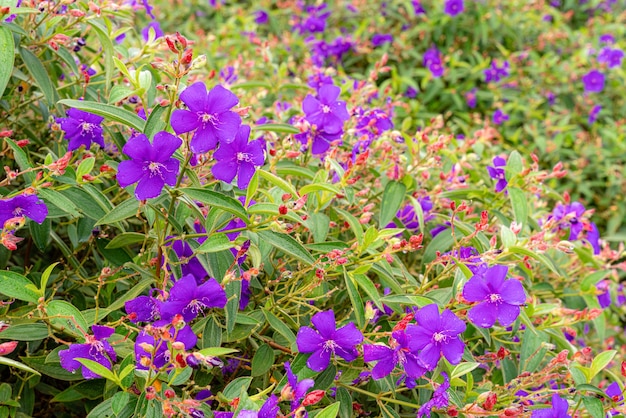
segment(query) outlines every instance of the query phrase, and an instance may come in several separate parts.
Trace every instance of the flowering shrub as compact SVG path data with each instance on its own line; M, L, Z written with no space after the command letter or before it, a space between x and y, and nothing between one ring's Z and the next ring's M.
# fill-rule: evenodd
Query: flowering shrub
M5 176L0 182L0 416L231 417L473 416L600 417L625 413L624 287L624 141L623 6L616 2L418 1L307 3L172 2L158 1L68 2L3 1L0 10L0 131Z

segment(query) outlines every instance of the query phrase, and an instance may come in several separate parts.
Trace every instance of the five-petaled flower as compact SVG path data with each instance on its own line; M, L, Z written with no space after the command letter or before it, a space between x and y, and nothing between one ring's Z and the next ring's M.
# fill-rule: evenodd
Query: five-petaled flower
M599 71L594 69L590 71L581 78L584 86L585 93L599 93L603 91L605 83L605 78L604 74Z
M358 352L355 347L363 341L363 335L352 322L336 330L335 317L333 310L325 311L319 312L312 317L311 322L316 326L317 331L309 327L302 327L298 332L296 341L299 351L303 353L312 353L307 362L308 367L315 371L321 371L326 369L329 365L331 354L337 355L349 362L355 360L358 356Z
M500 192L506 188L508 184L505 176L505 172L506 160L501 157L495 157L493 160L493 167L488 165L487 169L489 174L492 179L497 180L495 191Z
M117 179L120 186L126 187L134 183L138 183L135 190L136 199L143 200L159 196L165 184L172 186L176 184L177 177L179 170L179 161L172 156L182 143L181 139L167 132L163 131L155 134L152 145L144 134L137 135L128 140L122 151L132 159L120 162L118 168Z
M305 98L303 102L303 109L308 122L329 134L334 134L342 132L343 124L350 117L347 110L346 102L338 100L341 90L339 87L327 84L320 87L317 98L309 94Z
M88 150L93 142L97 143L100 147L104 148L103 130L100 125L104 118L87 112L72 108L66 111L68 118L57 118L56 122L60 124L61 128L65 133L65 137L69 140L68 149L70 151L77 149L83 144Z
M292 372L290 362L285 362L284 366L287 376L288 383L283 388L280 395L286 400L291 401L291 408L294 410L299 407L307 392L313 387L315 383L313 379L307 378L299 381L296 375Z
M444 6L444 12L450 16L454 17L455 16L463 12L464 10L464 1L462 0L446 0Z
M377 361L377 363L372 369L371 373L373 378L377 380L383 378L391 373L396 365L400 365L404 370L409 378L420 378L427 370L420 365L416 354L410 351L409 346L409 339L403 330L397 330L392 333L391 347L384 345L363 345L363 361L368 362Z
M481 302L471 308L468 314L469 320L478 327L491 328L498 319L501 326L506 327L512 324L520 314L520 306L526 302L526 295L523 286L517 279L506 279L509 267L501 265L495 265L478 274L475 274L465 285L463 289L463 297L470 302Z
M227 302L226 294L224 290L216 280L212 278L198 286L194 275L188 274L174 283L169 293L169 298L165 301L160 303L159 310L161 314L161 318L170 321L176 314L181 314L186 322L189 322L195 318L205 309L214 307L223 308Z
M186 88L180 95L180 99L187 105L188 110L178 109L173 112L171 119L171 126L177 134L195 131L190 143L191 150L195 153L203 153L215 149L218 143L228 143L233 141L241 124L241 118L236 112L229 110L239 103L238 98L230 91L218 84L207 93L205 83L197 82Z
M111 370L112 366L112 362L116 361L116 353L106 338L110 337L114 332L114 328L97 325L92 326L93 335L85 335L86 343L82 344L71 344L68 349L59 351L59 356L62 367L70 372L74 372L82 367L82 374L85 379L92 379L102 377L81 364L77 359L81 358L91 360Z
M450 382L447 373L443 372L441 374L444 379L443 383L438 386L435 390L431 399L422 405L419 409L417 414L417 418L430 417L431 410L434 408L446 408L449 404L449 396L447 391L450 387Z
M48 214L48 209L44 202L35 195L21 194L8 199L4 199L0 200L0 229L2 229L7 221L14 218L19 218L26 217L40 224L42 224Z
M213 166L211 170L214 176L218 179L230 183L237 175L237 186L241 189L246 189L255 171L255 167L263 165L265 160L264 152L265 144L263 140L259 139L248 142L251 130L249 125L241 125L233 141L229 143L225 142L221 142L219 147L213 156L218 162Z
M411 324L407 327L405 332L410 337L409 346L412 352L419 351L418 355L418 359L422 366L432 371L437 365L442 354L452 364L458 364L462 357L465 346L464 342L459 338L459 334L463 333L466 328L465 322L460 319L450 310L446 309L440 315L438 305L436 304L431 304L419 309L415 316L418 325Z
M552 407L548 409L536 409L532 411L531 418L571 418L571 415L568 414L568 403L566 399L562 399L559 395L555 393L552 397Z

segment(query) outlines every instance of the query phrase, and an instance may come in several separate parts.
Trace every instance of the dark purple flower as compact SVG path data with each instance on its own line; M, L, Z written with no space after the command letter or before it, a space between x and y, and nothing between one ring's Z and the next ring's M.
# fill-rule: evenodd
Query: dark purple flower
M598 115L602 109L602 107L601 105L597 105L593 107L589 114L588 118L588 122L590 125L594 123L597 119Z
M407 326L406 333L409 337L409 345L411 352L418 352L418 359L422 366L432 371L437 365L442 354L452 364L458 364L462 357L465 346L464 342L459 338L459 334L463 333L466 328L466 324L446 308L440 316L438 304L430 304L418 310L415 317L419 325L411 324Z
M344 122L348 120L350 116L346 107L346 102L338 100L341 90L339 87L327 84L320 87L317 98L309 94L305 98L303 102L303 109L307 121L313 125L329 134L335 134L342 131Z
M507 187L508 183L505 177L505 172L506 160L501 157L495 157L493 160L493 167L488 165L487 169L489 174L492 179L497 180L495 191L500 192Z
M31 195L21 194L8 199L4 199L0 200L0 229L2 229L7 220L14 218L26 217L40 224L42 224L48 214L48 209L45 203L35 195Z
M139 134L128 140L121 151L132 159L123 161L118 166L117 180L121 187L126 187L134 183L138 183L135 190L135 195L138 200L144 200L159 196L165 184L173 187L176 183L180 162L172 156L182 143L181 139L165 131L156 132L152 144L144 134Z
M555 208L550 218L558 222L558 229L570 228L570 232L568 240L572 241L578 239L584 228L584 224L582 218L585 213L585 208L580 202L575 202L565 205L559 203Z
M327 9L326 3L319 6L315 6L311 5L306 7L303 11L303 14L306 18L299 21L294 27L300 34L324 32L330 12Z
M186 322L190 322L197 317L199 313L206 309L215 307L224 308L227 302L226 294L218 282L212 278L200 285L198 285L195 278L191 275L186 275L174 283L169 293L169 298L165 301L160 303L159 309L163 320L170 321L177 314L181 314Z
M605 392L611 399L614 403L618 405L622 405L624 401L624 398L622 390L617 382L613 382L606 388ZM611 410L609 415L617 415L619 412L615 410Z
M499 125L500 125L504 122L509 120L509 115L504 113L501 109L497 109L494 113L492 119L494 124Z
M381 379L389 375L398 364L405 371L407 376L411 378L420 378L427 370L420 365L416 354L410 351L409 346L409 339L403 330L393 331L390 348L385 345L363 345L363 361L368 362L377 361L377 364L372 368L371 373L372 378L376 380Z
M255 168L264 164L265 159L264 152L265 144L263 140L256 140L248 142L251 130L249 125L241 125L233 141L220 143L220 146L214 154L214 158L218 161L211 169L214 177L229 184L237 175L237 186L241 189L245 189L248 185L255 172Z
M609 282L606 280L602 280L595 286L600 293L597 294L597 297L600 307L604 309L611 305L611 299L609 287Z
M136 337L134 349L137 369L141 370L154 369L160 369L171 361L171 352L168 344L172 343L164 339L157 339L146 331L143 331ZM185 350L189 350L195 346L197 342L197 336L189 325L185 325L180 329L176 329L173 325L169 325L166 321L159 321L154 324L155 327L163 327L163 331L167 331L172 337L172 341L183 343Z
M264 10L257 10L254 14L255 16L255 20L254 18L255 23L260 24L265 24L268 22L269 18L269 14Z
M457 250L453 250L449 252L444 254L458 259L466 265L471 272L475 275L482 274L488 268L486 263L482 259L479 252L473 247L461 247Z
M224 83L228 84L232 84L238 80L238 76L236 75L235 68L232 66L227 66L223 68L222 68L219 73L220 78Z
M279 415L280 409L278 402L278 398L272 394L264 403L258 412L258 418L275 418Z
M291 406L292 410L298 407L308 391L314 386L315 382L310 378L299 381L296 375L292 372L289 361L284 364L288 382L281 392L283 398L291 401Z
M442 77L444 70L441 53L434 47L432 47L424 53L423 60L423 65L428 68L431 73L433 77L437 78Z
M83 366L77 359L80 358L91 360L111 370L112 366L112 362L116 362L116 353L110 344L105 339L111 336L115 332L114 328L105 326L93 325L92 327L93 335L85 335L86 343L82 344L71 344L68 349L59 351L59 356L62 367L70 372L74 372L82 367L82 374L85 379L92 379L102 377Z
M411 3L413 7L414 13L415 15L426 14L426 12L421 4L421 1L419 0L411 0Z
M600 235L597 227L594 222L589 222L589 227L586 238L590 245L592 246L593 252L596 255L600 254L601 249L599 239L600 241Z
M341 140L344 134L342 131L332 134L326 132L313 127L299 134L294 135L294 138L304 145L308 145L310 140L311 146L311 154L324 154L330 147L331 143Z
M385 43L392 43L394 38L393 39L393 35L389 34L374 34L372 38L372 44L375 48L376 47L383 45Z
M441 409L443 408L447 408L449 404L449 396L447 392L450 386L450 382L447 373L443 372L441 374L444 380L442 384L437 387L434 392L432 398L419 408L417 415L417 418L428 417L430 418L432 409L437 408Z
M410 86L406 88L405 96L411 99L415 98L416 97L418 92L414 87Z
M446 0L444 6L444 12L450 16L454 17L455 16L463 12L464 10L464 1L462 0Z
M600 36L599 41L603 43L609 44L613 44L615 41L615 37L611 34L605 34Z
M499 82L501 79L509 76L509 61L504 61L501 67L498 67L497 62L492 59L491 66L484 71L485 77L485 82L489 83L490 82Z
M312 353L307 362L308 367L315 371L322 371L327 368L332 354L338 355L348 362L352 361L358 357L358 352L355 347L363 341L363 336L354 323L351 322L336 330L335 317L333 310L325 311L319 312L312 317L311 321L317 329L317 331L309 327L302 327L297 334L297 344L299 352L306 353Z
M178 109L173 112L171 120L172 127L177 134L185 133L196 130L190 144L193 153L202 153L215 149L218 143L228 143L233 141L241 124L241 118L237 113L230 110L239 103L238 98L231 92L220 85L217 85L207 93L206 86L201 82L197 82L186 88L180 95L180 99L187 105L189 110Z
M506 327L512 324L520 314L520 306L526 302L526 295L522 284L516 279L506 279L508 266L497 265L487 269L481 274L475 274L463 287L463 297L470 302L481 302L469 309L468 316L469 320L476 326L484 328L491 328L498 319L501 326Z
M145 42L148 42L150 34L150 29L154 30L155 35L155 39L158 39L164 36L164 33L160 26L158 21L154 20L149 23L143 30L142 28L142 36Z
M572 418L568 413L568 404L567 400L563 399L556 393L552 397L552 408L546 409L536 409L532 411L531 418Z
M104 149L105 144L102 133L103 131L100 125L104 118L87 112L72 108L66 111L68 118L57 118L56 122L60 124L61 128L65 133L65 137L69 140L68 149L70 151L77 149L83 144L88 151L93 141Z
M599 93L603 91L605 83L605 78L604 74L599 71L594 69L590 71L582 77L582 81L584 86L585 93Z
M159 301L155 298L151 296L140 296L125 302L125 311L127 312L129 320L134 323L141 322L153 322L161 318L158 306Z
M474 88L472 90L468 91L465 95L466 102L468 106L472 109L476 107L477 101L477 97L476 93L478 89Z
M319 71L314 74L308 77L307 85L313 88L318 89L322 87L320 86L327 85L333 85L333 79L329 76L320 71Z
M180 266L183 277L189 274L194 276L198 283L201 283L203 279L207 277L207 272L198 259L194 254L193 250L187 242L181 240L177 240L172 244L172 248L181 262Z

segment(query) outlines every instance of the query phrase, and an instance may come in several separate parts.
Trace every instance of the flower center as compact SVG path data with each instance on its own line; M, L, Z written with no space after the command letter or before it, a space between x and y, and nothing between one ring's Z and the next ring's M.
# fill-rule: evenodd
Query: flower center
M330 107L327 105L322 105L322 112L325 113L330 113L331 111Z
M195 314L201 313L205 306L200 300L194 299L188 304L188 308Z
M94 127L94 125L87 122L82 122L80 126L82 131L82 134L91 133Z
M24 209L20 207L16 207L12 212L15 217L19 217L20 216L24 213Z
M241 162L242 161L248 162L252 162L252 158L250 154L249 153L239 152L236 155L236 159Z
M199 115L202 122L204 124L211 122L212 124L215 119L215 116L212 114L204 113L200 113Z
M334 354L335 348L339 347L339 345L333 340L326 340L324 343L324 347L325 351L326 349L332 351Z
M436 332L433 336L434 341L437 342L445 342L448 338L448 336L442 332Z
M500 294L494 293L487 295L488 302L496 304L502 303L503 300Z
M147 167L150 172L150 176L161 175L161 169L166 167L164 167L162 163L156 162L150 162Z
M403 348L401 349L400 349L396 352L397 362L397 363L402 364L404 364L406 361L406 356L405 351L409 351Z

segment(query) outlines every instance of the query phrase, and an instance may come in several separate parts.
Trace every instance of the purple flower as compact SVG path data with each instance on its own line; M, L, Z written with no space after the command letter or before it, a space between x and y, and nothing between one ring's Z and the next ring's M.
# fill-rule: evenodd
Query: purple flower
M497 109L494 113L492 119L494 124L499 125L500 125L504 122L509 120L509 115L504 113L501 109Z
M129 320L134 323L141 322L153 322L161 318L158 306L159 301L155 298L151 296L140 296L125 302L125 311L127 312Z
M586 74L582 77L582 81L584 86L585 93L599 93L603 91L605 83L605 78L604 74L597 70L592 70Z
M159 22L155 20L156 21L151 21L141 32L143 38L145 42L148 42L150 34L150 29L154 30L155 35L155 39L158 39L164 36L164 33L159 24Z
M532 411L531 418L572 418L568 413L568 404L567 400L563 399L556 393L552 397L552 408L546 409L536 409Z
M488 68L484 71L485 77L485 82L489 83L490 82L499 82L501 79L509 76L509 61L504 61L501 67L498 67L496 60L492 60L490 68Z
M583 222L581 219L585 212L584 206L578 202L574 202L567 205L557 204L550 218L553 219L559 223L558 229L570 228L570 232L568 240L572 241L578 239L584 228Z
M443 383L436 388L433 394L432 398L419 408L417 415L417 418L426 417L430 418L431 414L431 410L434 408L447 408L449 404L449 396L447 392L450 386L450 382L447 373L442 372L443 379L444 379Z
M615 41L615 37L611 34L605 34L600 36L599 41L603 43L609 44L613 44Z
M405 96L411 99L415 98L416 97L418 92L414 87L410 86L406 88Z
M363 341L363 335L352 322L336 330L334 311L330 310L319 312L312 317L311 321L317 329L317 331L309 327L302 327L297 334L297 344L299 352L306 353L312 353L307 362L308 367L313 370L319 372L326 369L330 361L331 353L339 356L348 362L352 361L358 357L358 352L355 347Z
M265 160L264 152L265 144L261 139L248 142L251 130L249 125L241 125L233 142L222 142L217 150L214 154L214 158L218 161L211 169L214 177L229 184L237 175L237 186L241 189L245 189L248 185L255 171L255 167L263 165Z
M394 38L393 39L393 35L389 34L374 34L372 38L372 44L375 48L376 47L383 45L385 43L392 43Z
M420 365L416 354L410 351L409 346L409 340L404 331L399 330L392 333L392 348L382 345L363 345L363 361L368 362L378 361L371 371L372 378L376 380L384 378L392 372L396 365L400 365L404 370L409 378L420 378L427 370Z
M476 94L477 90L478 89L474 88L466 93L465 92L465 97L467 105L472 109L476 107L477 102L477 98Z
M411 3L413 7L415 15L426 14L426 12L422 5L420 0L411 0Z
M238 98L231 92L220 85L216 86L207 93L206 86L201 82L197 82L186 88L179 97L187 106L189 110L178 109L173 112L171 120L172 127L177 134L185 133L196 130L190 144L193 153L203 153L216 148L218 141L228 143L233 141L241 124L241 117L230 109L239 103Z
M600 254L601 249L599 239L600 241L600 235L596 225L594 222L589 222L589 228L587 232L587 236L586 239L592 247L594 255Z
M186 322L190 322L194 319L205 309L216 307L220 308L224 308L227 302L226 294L218 282L212 278L200 285L198 285L195 278L189 274L176 281L170 290L169 297L166 301L160 303L159 309L163 320L170 321L177 314L181 314Z
M0 200L0 229L4 228L4 225L9 219L21 217L26 217L40 224L42 224L48 214L48 209L45 203L35 195L31 195L21 194L8 199L4 199Z
M609 282L606 280L602 280L595 286L600 293L597 294L597 297L600 307L604 309L611 305L611 298L609 288Z
M444 12L450 16L454 17L455 16L463 12L464 10L464 1L462 0L446 0L444 6Z
M93 325L92 327L93 335L89 335L85 336L87 342L83 344L71 344L68 349L59 351L59 356L62 367L70 372L74 372L82 367L82 374L85 379L92 379L102 377L82 365L77 359L80 358L91 360L96 362L110 370L112 367L112 362L116 361L116 353L110 344L105 339L111 336L115 332L114 328L105 326Z
M346 102L337 100L341 92L340 88L336 86L327 84L321 86L318 92L318 97L316 98L309 94L305 98L303 102L303 110L306 116L305 117L308 122L329 134L336 134L342 131L344 122L350 118L346 106Z
M172 244L172 248L181 262L180 266L183 277L189 274L194 276L199 284L208 275L205 269L200 262L194 255L193 249L191 247L186 241L178 240Z
M415 317L419 325L408 325L406 329L406 333L409 337L409 347L412 352L420 351L418 354L418 359L422 366L432 371L437 365L442 354L452 364L458 364L462 357L465 345L458 336L465 331L466 325L463 321L456 317L450 310L445 309L440 316L438 304L430 304L418 310Z
M319 6L307 6L302 13L307 17L303 20L301 19L299 23L295 24L294 27L300 34L311 33L324 32L326 27L327 19L330 15L330 11L327 10L326 4L322 4Z
M144 134L137 135L128 140L121 151L132 159L123 161L118 166L117 180L121 187L126 187L134 183L138 183L135 190L135 195L138 200L144 200L159 196L165 184L172 186L176 184L177 177L179 170L179 161L171 156L182 144L181 139L165 131L161 131L155 134L152 144Z
M488 165L487 169L489 174L491 178L497 180L495 191L499 193L507 187L508 183L505 177L505 172L506 160L501 157L495 157L493 160L493 167Z
M463 287L463 297L470 302L481 302L469 309L468 316L469 320L478 327L491 328L498 319L501 326L506 327L512 324L520 314L520 306L526 302L526 295L523 286L518 280L512 279L506 280L508 266L497 265L487 269L481 274L475 274Z
M254 13L255 17L254 21L258 24L265 24L268 22L269 18L269 14L264 10L259 10Z
M287 374L288 384L282 389L283 398L291 401L291 405L292 411L298 407L308 391L314 386L315 382L309 378L299 381L296 375L292 371L289 362L285 362L284 366Z
M92 141L104 148L105 145L100 124L104 118L100 116L76 109L69 109L66 111L68 118L57 118L56 122L60 124L61 128L65 133L65 137L69 140L68 148L69 152L79 148L83 144L87 150L90 148Z
M428 68L431 73L433 77L437 78L442 77L444 70L441 53L434 47L432 47L424 53L423 60L423 65Z
M307 145L311 140L311 150L312 154L324 154L330 147L331 143L340 140L343 136L343 131L331 134L321 130L311 127L312 128L293 136L293 137L304 145Z
M613 382L606 388L605 392L611 399L614 403L618 405L622 405L624 401L622 390L617 382ZM619 412L616 410L611 410L609 415L617 415Z
M168 346L169 340L161 339L157 339L146 331L143 331L136 337L134 349L137 369L142 370L146 370L151 368L160 369L171 361L171 352ZM159 327L163 327L163 332L159 332L159 335L163 335L166 330L172 337L170 342L178 342L183 343L185 350L189 350L195 346L197 342L197 336L188 324L178 330L173 326L164 321L159 321L153 325Z
M588 122L590 125L594 123L597 119L598 115L602 109L602 107L601 105L597 105L593 107L589 114L588 118Z

